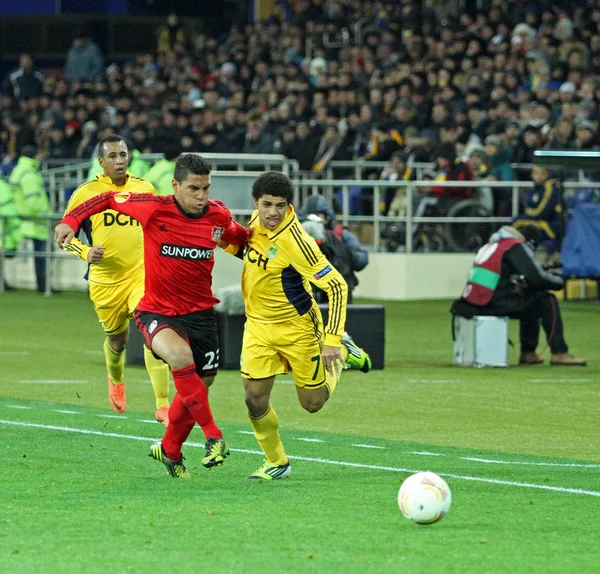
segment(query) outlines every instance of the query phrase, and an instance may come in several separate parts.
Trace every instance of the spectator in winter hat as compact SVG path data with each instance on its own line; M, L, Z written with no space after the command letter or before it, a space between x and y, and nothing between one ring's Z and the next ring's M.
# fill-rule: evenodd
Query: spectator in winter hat
M575 147L582 150L592 150L598 148L598 140L596 131L592 122L584 121L577 124Z
M577 89L574 83L570 81L567 81L562 84L559 89L559 94L561 102L568 102L573 100L576 93Z
M573 23L564 12L560 17L554 29L554 36L558 39L562 41L570 39L573 35L574 29Z

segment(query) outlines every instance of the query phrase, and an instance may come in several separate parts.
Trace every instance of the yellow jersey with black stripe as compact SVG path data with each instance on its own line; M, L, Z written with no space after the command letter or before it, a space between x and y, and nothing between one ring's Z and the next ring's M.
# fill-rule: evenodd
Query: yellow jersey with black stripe
M329 301L328 323L326 327L324 344L338 346L344 331L348 290L346 283L341 275L324 256L313 238L305 232L297 218L292 205L278 227L272 231L260 226L257 210L253 213L250 223L252 234L239 256L243 255L244 265L242 277L242 286L247 316L254 321L264 323L283 323L309 312L315 305L310 286L310 282L327 293ZM227 251L235 253L236 247L230 246Z
M130 217L112 210L108 210L92 216L83 222L81 229L86 235L91 246L105 246L104 258L100 262L90 266L88 280L93 283L109 285L122 282L143 266L143 231L138 221ZM154 187L147 181L127 174L125 184L117 187L109 177L99 173L95 179L82 185L75 190L68 203L65 214L85 201L108 191L118 191L128 193L155 193ZM86 261L90 248L74 238L69 245L65 246L65 250L74 254Z

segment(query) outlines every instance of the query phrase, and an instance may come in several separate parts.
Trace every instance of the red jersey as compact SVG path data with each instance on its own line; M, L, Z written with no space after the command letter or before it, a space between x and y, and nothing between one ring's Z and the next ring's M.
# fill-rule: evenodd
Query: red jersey
M469 166L460 160L456 160L445 173L440 173L435 181L473 181L473 172ZM471 198L473 194L473 189L468 187L458 187L454 188L448 187L432 187L431 192L436 195L450 198L458 200Z
M232 244L243 245L250 232L232 220L230 212L222 202L211 199L199 215L186 214L172 196L156 196L151 194L106 192L84 202L66 214L62 222L77 230L87 217L111 209L136 219L142 225L144 236L145 292L136 309L171 316L182 315L210 308L219 301L212 294L212 272L214 264L214 252L217 240L222 239Z

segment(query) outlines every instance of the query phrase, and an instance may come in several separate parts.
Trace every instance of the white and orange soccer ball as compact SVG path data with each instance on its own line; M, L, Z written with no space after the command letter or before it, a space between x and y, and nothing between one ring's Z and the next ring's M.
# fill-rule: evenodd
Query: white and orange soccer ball
M410 520L422 525L431 524L439 521L448 513L452 499L449 485L439 476L432 472L419 472L408 477L401 486L398 495L398 504L403 515Z

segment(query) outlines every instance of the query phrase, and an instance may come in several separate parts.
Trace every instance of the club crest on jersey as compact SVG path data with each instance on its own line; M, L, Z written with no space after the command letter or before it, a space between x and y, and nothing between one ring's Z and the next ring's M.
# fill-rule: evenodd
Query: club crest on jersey
M332 267L328 264L327 266L317 273L314 274L314 278L318 280L322 278L332 271Z
M157 325L158 325L157 320L153 320L148 329L149 334L152 334L155 329L156 329Z
M274 259L276 256L279 250L279 248L272 244L270 244L266 252L266 257L269 259Z
M120 192L114 196L115 202L121 204L121 203L125 203L130 198L131 194L129 193L124 192Z
M212 239L216 241L220 240L224 232L224 227L219 226L215 226L212 230Z

